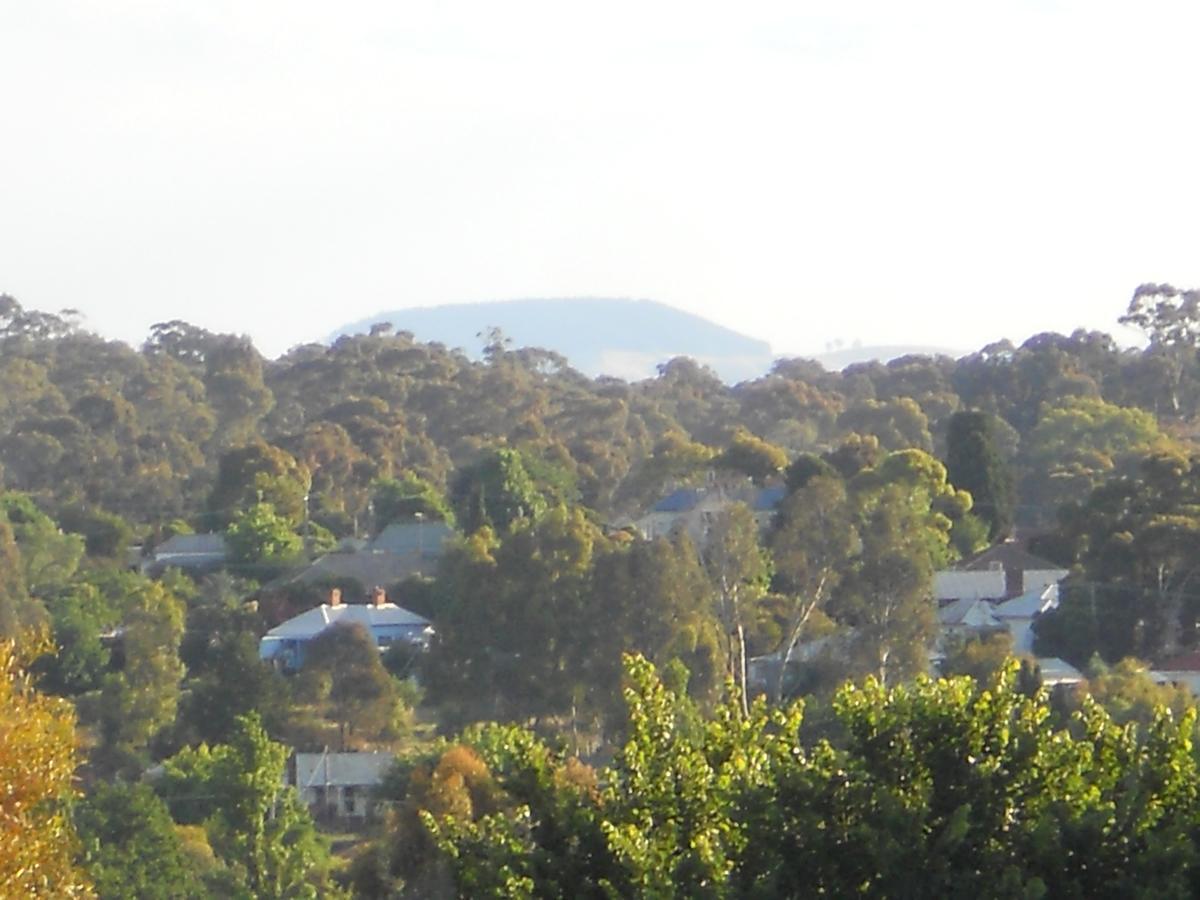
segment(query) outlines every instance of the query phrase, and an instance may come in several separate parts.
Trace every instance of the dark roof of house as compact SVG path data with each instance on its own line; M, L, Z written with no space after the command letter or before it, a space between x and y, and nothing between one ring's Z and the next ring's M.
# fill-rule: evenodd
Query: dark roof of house
M264 585L262 590L266 592L294 585L301 585L341 579L352 579L367 588L377 585L391 585L417 574L432 574L436 563L415 553L409 554L364 551L357 553L332 553L320 558L307 567L286 574Z
M954 568L967 571L980 571L1000 567L1006 570L1028 571L1035 570L1060 570L1065 568L1029 552L1016 542L1010 541L994 545L957 564Z
M425 555L440 554L443 544L454 535L453 529L443 521L434 520L430 521L417 521L395 522L387 526L369 545L369 550L402 554L421 553Z
M1180 654L1165 660L1155 666L1155 671L1200 671L1200 651L1193 651Z
M154 551L156 559L166 555L177 555L199 556L203 555L222 556L226 555L227 549L224 537L218 533L205 533L201 534L176 534L156 547Z
M694 508L704 495L700 490L683 488L675 491L663 498L652 508L652 512L685 512Z

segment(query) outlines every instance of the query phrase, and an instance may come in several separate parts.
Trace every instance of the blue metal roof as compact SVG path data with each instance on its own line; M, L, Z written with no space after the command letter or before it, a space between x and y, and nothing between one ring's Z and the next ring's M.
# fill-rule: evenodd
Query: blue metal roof
M786 494L786 486L782 485L779 485L765 488L759 491L754 499L753 508L756 511L764 511L776 509Z
M700 491L693 489L679 489L660 500L653 508L652 512L685 512L694 508L703 495Z

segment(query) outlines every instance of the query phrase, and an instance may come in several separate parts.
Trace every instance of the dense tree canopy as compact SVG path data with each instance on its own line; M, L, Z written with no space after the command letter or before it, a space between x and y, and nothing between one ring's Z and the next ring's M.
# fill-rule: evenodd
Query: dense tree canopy
M153 870L122 862L115 845L161 846L164 866L175 858L165 820L142 791L102 788L113 772L133 777L170 758L162 791L202 888L217 896L304 896L329 890L324 852L293 798L279 790L279 737L307 750L335 744L413 742L424 756L391 806L389 839L354 867L363 892L668 896L935 895L951 890L1002 896L1194 895L1190 799L1189 703L1147 682L1146 669L1200 645L1196 412L1200 407L1194 292L1149 284L1137 290L1127 318L1150 338L1146 350L1121 350L1109 336L1086 331L992 344L962 358L911 356L829 372L810 360L782 360L760 378L729 387L697 361L676 358L643 382L584 377L559 356L485 332L483 359L382 328L265 360L246 339L164 321L138 350L83 331L74 316L30 311L0 298L0 635L46 625L58 648L30 666L39 687L76 705L86 754L90 844L81 851L102 893ZM326 598L327 582L295 587L135 574L129 543L147 550L184 531L222 531L238 576L270 579L287 564L418 515L458 527L437 571L406 580L391 594L435 621L431 652L386 660L423 686L396 682L364 636L317 643L308 672L287 679L257 659L257 639L267 627ZM1087 668L1090 693L1139 730L1117 728L1080 692L1052 705L1036 694L1036 664L981 691L962 682L923 682L933 638L932 572L1009 531L1039 527L1034 549L1071 569L1059 609L1038 619L1038 648ZM1004 641L986 639L947 648L943 666L983 681L1003 669ZM648 509L668 495L693 516L688 527L653 541L636 533ZM472 727L458 742L429 738L413 719L442 731L492 718L528 725L549 742L506 726ZM661 668L666 685L620 659L633 650ZM614 762L600 774L550 746ZM24 681L18 697L64 713ZM806 729L788 698L809 695ZM750 702L764 690L775 708Z

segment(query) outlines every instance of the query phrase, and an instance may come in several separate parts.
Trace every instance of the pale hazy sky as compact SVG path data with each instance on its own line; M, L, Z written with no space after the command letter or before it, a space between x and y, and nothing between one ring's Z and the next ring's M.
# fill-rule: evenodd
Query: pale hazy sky
M1084 326L1113 331L1136 285L1148 280L1200 287L1200 134L1195 57L1200 5L1187 2L796 2L484 2L245 0L0 0L0 288L34 309L80 308L97 331L139 343L152 322L179 317L212 329L250 334L270 355L383 309L448 302L547 296L643 297L660 300L770 341L777 353L821 352L834 339L931 344L969 350L995 339Z

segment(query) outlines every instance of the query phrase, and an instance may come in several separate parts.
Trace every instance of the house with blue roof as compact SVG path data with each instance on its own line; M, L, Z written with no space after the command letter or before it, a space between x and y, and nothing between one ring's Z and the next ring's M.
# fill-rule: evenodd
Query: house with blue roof
M758 489L748 479L738 483L715 483L699 488L679 488L667 494L633 524L645 539L652 540L670 535L681 530L686 531L698 548L706 545L708 532L715 517L723 510L736 503L744 503L750 508L759 527L763 529L769 526L779 505L786 495L786 487L780 484Z
M285 671L295 671L303 666L307 644L336 624L360 624L381 652L397 642L424 648L432 635L432 625L427 619L388 601L384 590L376 587L368 604L345 604L340 589L335 588L330 591L329 602L308 610L269 630L260 641L260 658Z

